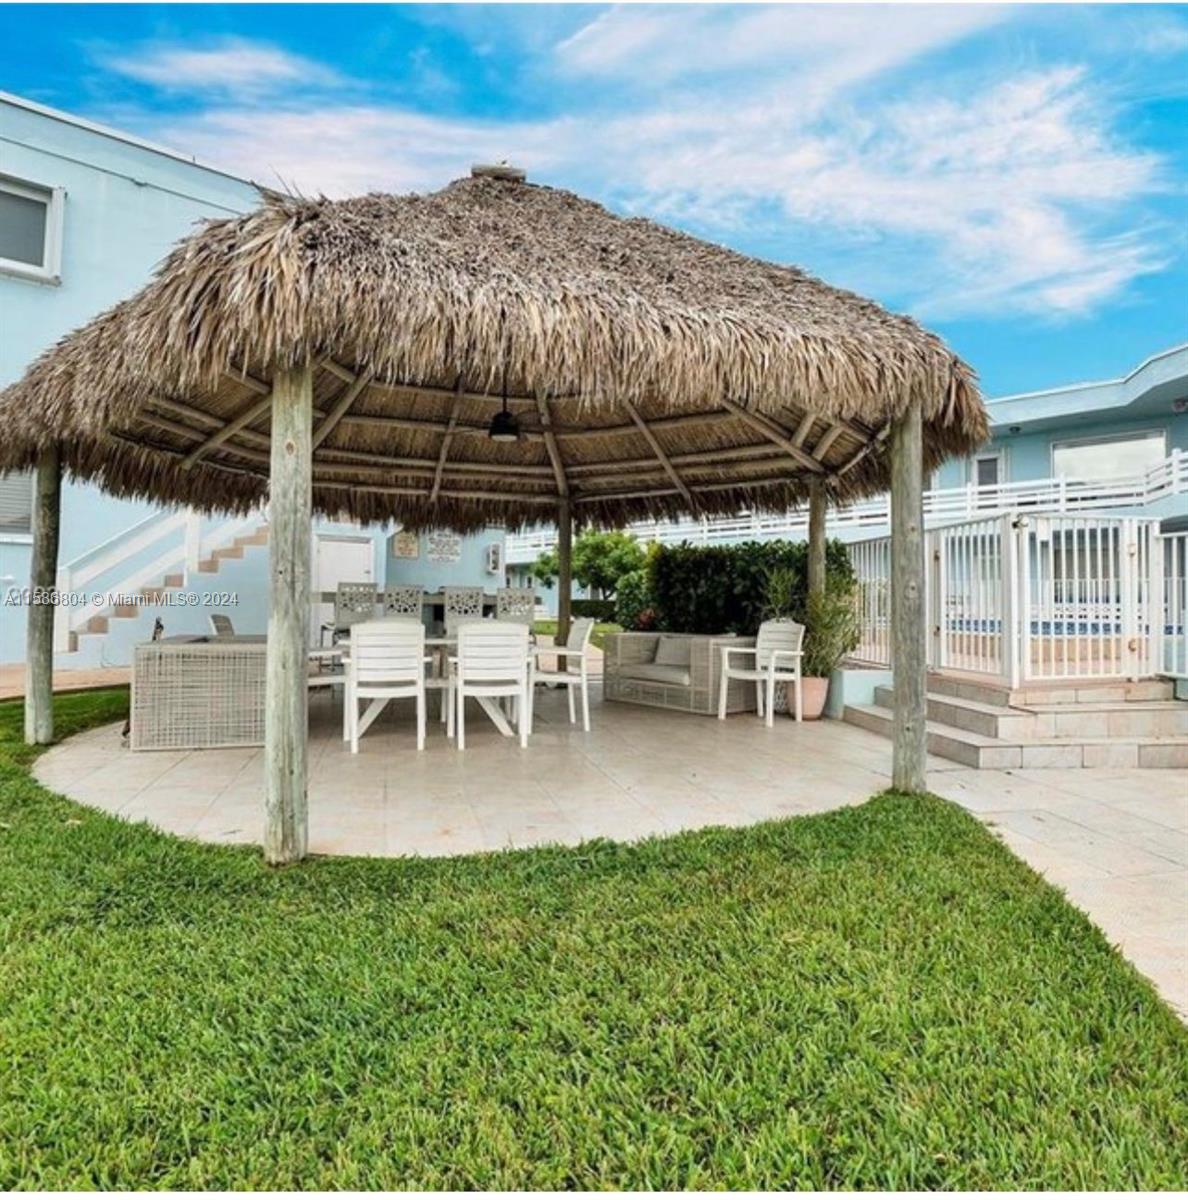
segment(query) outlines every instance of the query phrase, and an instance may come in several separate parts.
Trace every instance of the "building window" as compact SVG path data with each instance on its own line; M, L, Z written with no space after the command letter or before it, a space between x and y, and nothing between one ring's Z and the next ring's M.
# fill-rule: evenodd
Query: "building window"
M32 500L33 494L33 472L17 472L6 474L0 474L0 536L16 534L28 535L31 531Z
M1003 482L1001 469L1002 463L1001 453L995 452L976 456L973 461L972 470L972 477L976 487L995 487Z
M64 189L46 187L0 175L0 272L46 283L59 283L60 277Z
M1167 457L1165 432L1161 430L1130 433L1102 438L1054 442L1052 449L1053 473L1055 477L1087 482L1143 474Z

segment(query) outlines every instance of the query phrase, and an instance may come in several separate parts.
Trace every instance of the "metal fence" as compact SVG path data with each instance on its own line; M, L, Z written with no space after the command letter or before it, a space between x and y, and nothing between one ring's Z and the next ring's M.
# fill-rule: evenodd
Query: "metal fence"
M1014 687L1024 682L1084 678L1141 678L1164 674L1188 677L1185 623L1188 612L1188 534L1160 535L1157 521L1147 519L1015 513L936 528L925 534L929 666L998 678ZM890 537L855 542L850 549L858 582L861 640L855 656L871 664L890 665Z

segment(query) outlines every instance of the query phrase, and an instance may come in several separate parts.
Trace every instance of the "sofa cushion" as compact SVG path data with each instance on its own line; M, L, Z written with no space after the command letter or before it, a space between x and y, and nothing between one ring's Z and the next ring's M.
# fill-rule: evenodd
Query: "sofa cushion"
M657 663L634 663L623 665L619 671L620 677L686 687L691 684L691 676L688 666L684 667Z
M653 661L657 666L689 668L691 662L691 639L666 636L660 636Z

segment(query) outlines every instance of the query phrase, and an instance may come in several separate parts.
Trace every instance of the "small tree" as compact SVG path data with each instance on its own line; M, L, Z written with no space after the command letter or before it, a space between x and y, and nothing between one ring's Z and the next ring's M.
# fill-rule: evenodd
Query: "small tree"
M613 596L617 588L619 579L630 572L642 569L646 560L645 551L632 535L620 530L607 532L587 532L576 539L573 551L573 571L575 579L584 587L590 587L598 596Z
M549 587L556 582L559 572L559 565L557 552L555 548L542 552L533 563L530 569L530 573L542 586Z
M573 577L581 586L591 588L598 596L613 596L616 591L619 579L624 575L644 568L646 560L645 552L633 536L622 531L601 532L591 531L580 535L573 541L572 564ZM531 568L531 574L545 586L551 586L558 578L559 566L556 548L540 553Z

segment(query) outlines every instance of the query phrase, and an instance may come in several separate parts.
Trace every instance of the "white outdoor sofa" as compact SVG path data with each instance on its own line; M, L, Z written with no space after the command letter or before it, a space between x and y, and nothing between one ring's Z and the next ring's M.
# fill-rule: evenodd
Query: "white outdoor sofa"
M605 700L647 705L709 715L717 714L722 646L754 646L754 637L669 633L626 632L607 635L604 646L603 683ZM727 691L727 713L755 711L756 702L754 685L731 679Z

